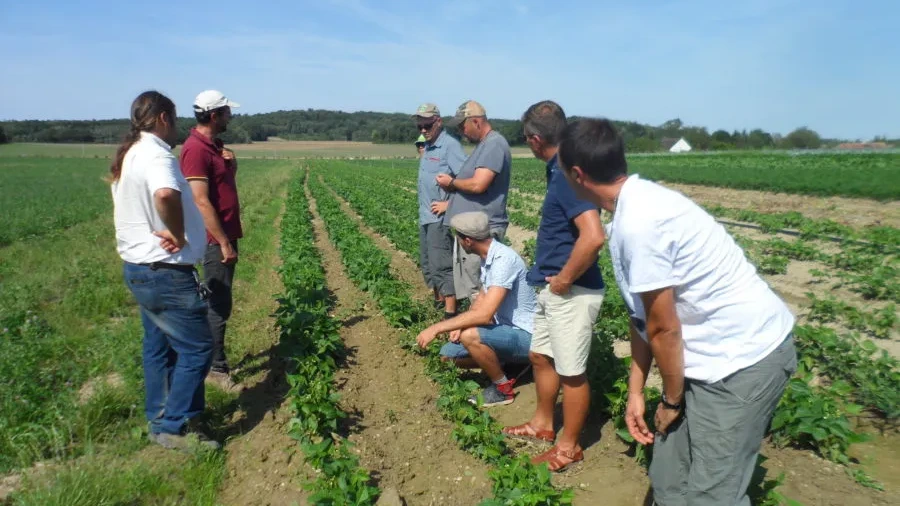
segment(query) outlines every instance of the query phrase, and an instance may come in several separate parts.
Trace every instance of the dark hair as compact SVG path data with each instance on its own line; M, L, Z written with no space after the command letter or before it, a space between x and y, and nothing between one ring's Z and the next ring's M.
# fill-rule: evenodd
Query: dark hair
M116 154L110 167L110 182L116 182L120 177L124 158L127 152L140 138L142 132L148 132L155 129L160 114L165 113L169 120L174 124L176 116L176 111L174 102L164 95L156 91L144 91L131 104L130 127L121 144L117 149Z
M209 124L212 120L212 114L215 113L221 114L224 109L229 106L225 106L205 111L194 111L194 115L198 124L205 125Z
M545 142L551 145L555 145L559 143L561 135L567 124L566 116L562 108L555 102L549 100L545 100L534 104L527 109L521 119L526 136L537 135Z
M563 131L559 145L559 159L566 171L575 166L579 166L593 181L600 183L610 183L622 176L627 175L627 165L623 140L611 122L606 119L582 119L570 123Z

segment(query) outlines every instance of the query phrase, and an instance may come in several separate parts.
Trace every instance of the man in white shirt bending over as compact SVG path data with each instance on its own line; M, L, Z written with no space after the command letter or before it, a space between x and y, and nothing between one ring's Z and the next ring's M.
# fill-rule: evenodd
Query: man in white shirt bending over
M206 247L206 234L202 217L194 202L192 193L171 150L177 139L175 104L168 98L153 90L138 95L131 107L131 126L110 167L118 253L124 262L124 279L139 305L144 330L143 347L143 364L146 396L145 411L150 427L150 440L165 447L186 450L198 444L217 449L218 444L198 434L189 434L188 421L204 412L204 380L211 364L213 340L207 319L207 307L194 266L203 258Z
M796 368L796 355L791 334L795 319L785 304L758 275L730 235L709 214L683 195L628 173L622 139L608 120L587 119L570 123L563 133L559 149L560 165L577 195L614 214L606 233L615 277L631 316L631 343L632 359L626 417L629 432L640 444L654 444L650 476L656 505L750 505L747 490L762 439L786 385ZM654 416L655 433L646 425L643 390L651 362L655 359L663 380L663 396Z

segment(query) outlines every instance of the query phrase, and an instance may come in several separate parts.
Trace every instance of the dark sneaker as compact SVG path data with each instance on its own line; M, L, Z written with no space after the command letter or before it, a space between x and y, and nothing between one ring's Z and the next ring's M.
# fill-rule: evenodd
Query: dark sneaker
M190 452L198 449L213 450L217 450L222 446L217 442L211 440L204 435L196 432L188 432L184 434L154 433L150 431L149 439L153 442L168 449L173 449L186 452Z
M492 384L483 390L481 395L483 399L482 406L487 407L511 404L514 400L515 394L513 390L513 386L516 380L510 380L505 383L498 385ZM477 405L478 401L477 396L473 396L468 401Z

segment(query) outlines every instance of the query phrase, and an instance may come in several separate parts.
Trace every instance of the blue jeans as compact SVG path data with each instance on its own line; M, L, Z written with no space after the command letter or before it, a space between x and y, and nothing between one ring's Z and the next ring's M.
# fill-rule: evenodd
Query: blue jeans
M493 350L501 364L512 363L528 363L531 340L531 333L513 326L501 325L491 325L477 328L481 342ZM441 347L440 354L451 359L466 358L471 356L462 344L448 342Z
M145 411L152 433L180 434L188 420L202 413L205 403L204 381L211 365L213 341L207 317L207 304L198 292L198 282L193 273L165 268L152 269L148 266L125 263L123 270L125 282L139 304L144 331L143 346L143 363L146 395Z

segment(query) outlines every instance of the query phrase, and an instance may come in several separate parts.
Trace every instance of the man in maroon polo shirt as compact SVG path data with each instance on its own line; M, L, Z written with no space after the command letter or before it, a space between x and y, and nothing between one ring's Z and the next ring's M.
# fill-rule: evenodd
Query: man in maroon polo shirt
M181 170L191 187L195 202L202 215L207 234L207 245L204 260L204 274L205 282L211 293L208 299L208 319L214 340L212 366L209 375L210 379L229 389L234 386L230 379L230 371L224 349L224 339L226 323L232 313L232 285L238 254L238 241L242 236L238 195L236 183L237 161L233 152L225 147L218 135L225 131L232 117L231 108L240 105L229 100L220 91L208 90L197 95L193 107L197 123L182 147L180 160Z

